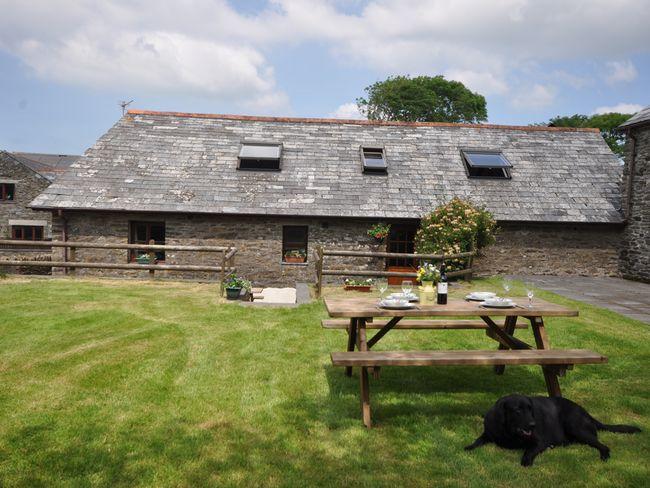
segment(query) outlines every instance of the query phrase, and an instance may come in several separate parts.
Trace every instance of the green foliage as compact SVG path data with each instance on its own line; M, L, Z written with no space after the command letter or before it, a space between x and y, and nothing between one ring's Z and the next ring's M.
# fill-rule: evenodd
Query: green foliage
M494 242L496 229L496 222L491 213L483 208L475 207L469 202L454 197L449 203L440 206L422 219L415 238L415 250L421 254L455 254L469 251L473 248L478 250ZM459 259L446 260L449 271L461 268L463 260Z
M238 276L234 273L232 273L225 277L224 284L224 288L230 288L234 289L238 288L250 291L252 287L252 285L250 281Z
M381 241L388 237L390 231L391 225L383 223L377 223L370 228L367 232L368 236Z
M439 282L441 275L439 268L434 265L430 263L426 262L419 266L417 270L417 280L421 282L426 281L430 281L435 283Z
M618 156L622 156L624 147L625 139L624 134L615 130L619 126L630 118L632 114L610 113L598 114L590 116L578 114L567 116L558 116L550 119L548 125L559 127L592 128L599 128L602 136L612 151Z
M434 122L475 123L487 121L487 111L485 98L481 95L471 91L460 82L447 80L442 76L429 77L423 76L412 78L408 76L394 76L382 81L377 82L365 88L368 98L361 97L357 99L357 104L361 113L371 120L390 120L416 122Z

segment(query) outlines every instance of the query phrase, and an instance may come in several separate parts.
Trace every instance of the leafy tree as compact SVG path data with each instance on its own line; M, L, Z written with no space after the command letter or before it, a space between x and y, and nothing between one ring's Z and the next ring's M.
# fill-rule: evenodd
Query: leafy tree
M619 156L623 155L624 144L625 140L624 134L614 131L618 126L630 118L632 114L610 113L600 114L590 116L577 114L570 116L558 116L551 119L547 125L558 127L590 127L600 129L602 136L613 152Z
M487 111L485 98L480 94L472 92L460 82L447 80L442 76L421 76L412 78L408 76L394 76L366 87L367 98L360 97L356 100L360 112L371 120L391 120L415 122L454 122L475 123L487 121Z

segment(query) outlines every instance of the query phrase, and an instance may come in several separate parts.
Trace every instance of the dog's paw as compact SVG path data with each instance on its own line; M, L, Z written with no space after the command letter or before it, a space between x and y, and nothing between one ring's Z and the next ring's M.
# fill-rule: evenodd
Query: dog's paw
M528 467L533 465L534 460L533 458L528 456L524 456L521 460L521 465L524 467Z
M600 451L600 457L602 461L607 461L610 457L610 449L607 448Z

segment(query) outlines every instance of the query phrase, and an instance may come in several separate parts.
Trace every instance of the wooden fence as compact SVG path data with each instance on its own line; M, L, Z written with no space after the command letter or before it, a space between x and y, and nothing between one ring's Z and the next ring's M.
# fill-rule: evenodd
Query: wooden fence
M322 284L323 276L356 276L417 278L416 272L402 272L382 270L368 270L328 269L324 267L324 259L328 256L350 257L387 258L405 258L429 262L456 259L468 259L468 264L466 269L448 272L447 275L451 277L464 276L471 280L472 274L472 261L477 252L473 251L446 255L434 254L397 253L387 252L332 250L324 249L322 246L317 246L314 252L316 263L316 273L317 277L316 290L317 296L320 297L322 290Z
M42 261L0 260L0 266L33 266L57 268L63 268L72 270L80 268L130 270L148 270L151 277L154 276L155 271L179 271L213 272L220 274L220 280L223 284L227 272L231 273L236 271L234 260L237 251L236 247L212 246L181 245L131 244L103 243L60 241L34 241L12 240L0 240L0 248L11 247L17 251L22 247L64 248L70 252L65 252L63 261ZM76 249L114 249L160 251L192 251L197 252L220 253L219 266L198 265L155 264L155 256L151 255L149 264L123 263L91 262L74 261Z

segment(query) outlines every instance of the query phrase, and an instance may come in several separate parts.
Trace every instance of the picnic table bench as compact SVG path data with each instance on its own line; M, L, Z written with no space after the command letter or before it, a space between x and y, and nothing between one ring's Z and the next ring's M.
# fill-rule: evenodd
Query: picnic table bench
M369 371L374 371L376 378L380 367L389 366L493 365L497 374L503 374L506 365L541 365L549 396L561 396L558 376L562 376L576 364L593 364L607 362L607 358L599 353L583 349L551 349L543 317L570 317L578 315L578 311L538 299L531 308L521 306L505 309L485 308L480 303L450 298L447 305L420 304L413 308L404 310L391 310L380 308L375 298L325 298L325 305L331 319L322 321L322 327L329 329L345 329L348 333L348 346L346 352L331 352L332 365L346 367L346 375L351 376L353 367L360 367L360 391L363 420L366 427L371 427L369 384ZM392 329L415 330L484 329L487 336L498 343L498 349L494 350L378 351L370 350ZM535 341L535 347L513 336L515 330L527 327L521 320L529 321ZM463 318L453 319L419 319L423 317L462 317L477 316L479 320ZM378 331L368 340L366 331L370 329ZM515 302L526 303L526 298L514 298ZM500 317L504 322L497 323L492 317Z

